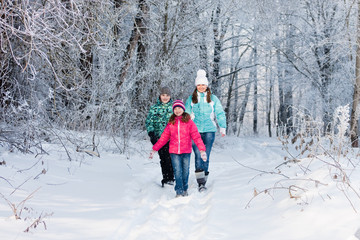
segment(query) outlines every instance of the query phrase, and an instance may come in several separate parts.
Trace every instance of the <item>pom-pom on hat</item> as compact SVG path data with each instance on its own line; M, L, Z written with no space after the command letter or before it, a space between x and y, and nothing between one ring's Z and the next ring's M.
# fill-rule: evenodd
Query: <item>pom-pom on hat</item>
M181 107L185 112L185 103L184 105L183 101L179 100L175 100L173 103L172 110L173 108L173 112L176 107Z
M209 85L208 79L207 79L205 70L201 69L197 71L197 76L195 80L195 84L196 86L200 84L203 84L207 86Z

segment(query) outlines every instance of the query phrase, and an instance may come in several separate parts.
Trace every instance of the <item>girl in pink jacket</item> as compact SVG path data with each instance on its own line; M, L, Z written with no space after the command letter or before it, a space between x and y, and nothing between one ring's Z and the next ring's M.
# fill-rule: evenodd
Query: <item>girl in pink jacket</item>
M170 140L169 147L169 151L171 158L175 179L175 185L176 197L183 196L187 196L190 160L190 155L192 151L192 139L198 148L199 148L203 161L207 161L205 146L195 124L191 119L189 114L185 112L185 105L180 99L173 102L173 113L169 120L169 122L165 128L160 138L153 147L153 151L149 154L151 159L155 153Z

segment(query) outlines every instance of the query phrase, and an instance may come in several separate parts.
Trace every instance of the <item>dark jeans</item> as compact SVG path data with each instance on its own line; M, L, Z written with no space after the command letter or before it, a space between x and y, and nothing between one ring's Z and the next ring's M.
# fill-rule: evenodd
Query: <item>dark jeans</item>
M163 182L172 181L174 180L174 174L169 151L169 142L163 146L158 152L160 159L160 164L163 178Z
M177 195L184 195L188 188L189 168L190 166L190 153L187 153L183 154L169 154L171 155L172 163L174 169L175 181L175 190Z
M208 171L209 167L210 151L211 153L212 146L215 139L215 132L206 132L204 133L200 133L202 139L206 148L207 160L205 163L201 158L200 152L197 146L196 146L194 142L193 141L192 146L195 156L195 172L199 172L204 171L206 176L210 172Z

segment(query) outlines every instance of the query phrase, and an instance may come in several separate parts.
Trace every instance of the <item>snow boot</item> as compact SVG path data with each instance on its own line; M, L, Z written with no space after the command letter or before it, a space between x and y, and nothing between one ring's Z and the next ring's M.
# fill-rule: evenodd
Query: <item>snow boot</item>
M188 192L186 191L185 191L181 194L176 194L175 198L182 197L184 197L188 196Z
M204 184L199 184L198 191L200 192L202 192L208 189L206 187Z
M165 184L170 185L174 185L174 180L167 180L163 179L161 182L162 187L164 187Z
M205 190L206 190L205 183L206 185L206 180L207 176L206 178L204 171L195 171L196 179L198 184L198 188L199 192L201 192Z
M206 183L208 178L209 172L205 172L205 181Z

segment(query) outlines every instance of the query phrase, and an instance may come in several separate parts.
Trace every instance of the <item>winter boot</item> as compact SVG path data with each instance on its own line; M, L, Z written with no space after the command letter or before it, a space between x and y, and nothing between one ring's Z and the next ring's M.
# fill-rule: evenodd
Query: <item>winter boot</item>
M161 180L161 185L163 188L166 183L166 180L162 179L164 180Z
M208 178L209 172L205 172L205 181L206 183Z
M198 172L196 171L195 173L197 182L198 184L198 188L199 192L201 192L205 190L206 190L205 183L206 185L206 177L204 171L198 171Z
M167 180L163 179L161 182L162 187L164 187L165 184L170 185L174 185L174 180Z

